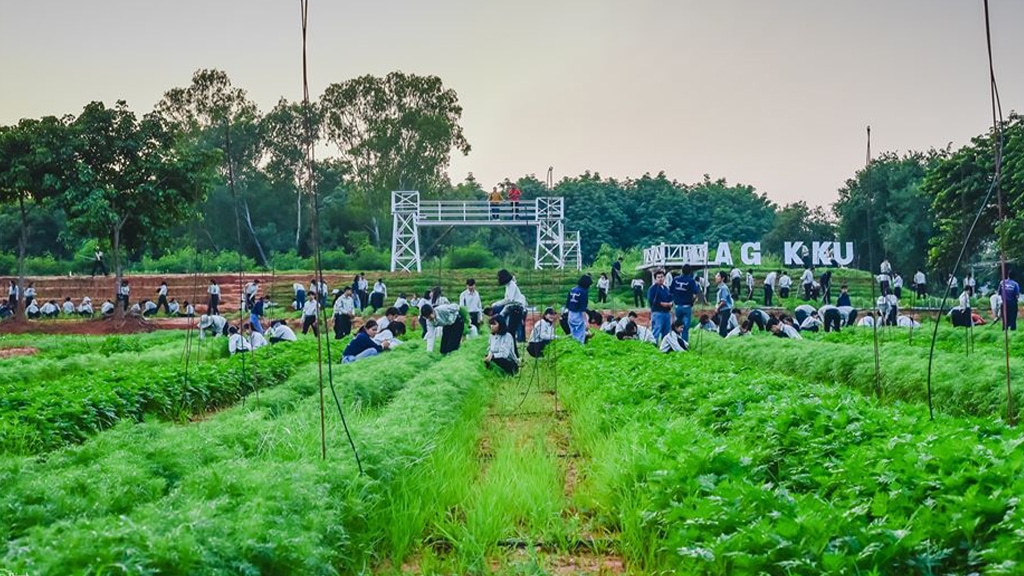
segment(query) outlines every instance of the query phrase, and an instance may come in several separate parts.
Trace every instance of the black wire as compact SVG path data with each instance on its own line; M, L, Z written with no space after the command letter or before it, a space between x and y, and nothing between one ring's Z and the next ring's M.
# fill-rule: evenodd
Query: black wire
M315 265L319 284L315 297L319 300L321 287L324 283L321 249L319 238L320 204L318 198L318 187L315 180L315 154L312 122L310 116L310 103L308 82L307 53L308 0L300 0L302 40L303 95L303 112L306 131L307 163L307 184L310 190L314 213L312 225ZM326 445L324 423L323 380L323 356L321 352L322 341L326 340L328 383L348 441L354 455L360 475L364 474L359 454L354 442L339 398L333 382L333 373L330 338L323 338L327 327L327 319L325 307L320 305L320 320L324 322L317 328L319 374L321 395L321 424L322 458L326 460Z

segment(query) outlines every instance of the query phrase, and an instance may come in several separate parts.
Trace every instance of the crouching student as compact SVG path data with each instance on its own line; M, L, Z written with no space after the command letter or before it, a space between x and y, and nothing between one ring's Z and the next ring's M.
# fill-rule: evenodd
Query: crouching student
M388 349L392 349L403 343L399 338L405 335L406 328L403 322L397 321L393 321L388 324L387 328L382 328L378 324L378 332L374 339L375 342L382 345L386 342L390 342Z
M41 316L41 312L39 307L35 301L31 301L27 306L25 312L27 319L39 319Z
M49 300L40 309L41 315L45 318L56 319L59 315L60 309L53 300Z
M401 292L399 296L396 300L393 306L395 308L399 311L399 315L405 315L408 313L410 305L405 292Z
M752 326L757 325L760 331L766 331L768 322L771 320L771 316L763 310L755 308L750 311L747 316L747 320L751 322Z
M168 303L167 310L169 315L173 317L181 316L181 306L175 298L171 298Z
M199 333L199 338L204 339L207 331L214 337L221 335L228 335L228 324L225 317L218 315L202 315L197 326Z
M837 309L842 321L843 326L847 327L851 327L856 325L858 315L858 311L851 306L845 306L839 305Z
M705 314L702 314L699 319L699 328L706 331L711 331L713 332L718 330L717 325L711 320L709 315Z
M228 345L229 355L233 355L240 352L251 351L251 346L248 340L241 335L236 326L231 326L228 330Z
M363 359L375 356L389 348L390 343L385 341L382 345L373 340L379 330L376 321L371 319L356 333L356 335L346 347L342 355L342 363L345 364L354 362Z
M489 369L493 363L508 375L515 375L519 369L518 356L517 358L515 341L502 320L495 316L490 319L489 324L491 335L489 341L488 353L484 359L485 367Z
M818 332L823 325L823 324L816 309L806 316L800 324L799 329L801 331L814 332Z
M460 347L465 325L458 306L450 303L435 305L426 304L419 310L426 323L427 352L433 352L436 339L437 328L440 328L441 334L440 353L444 355L456 351Z
M555 331L554 327L556 319L556 314L554 309L549 307L544 312L541 319L534 326L527 347L527 351L530 356L535 358L539 358L543 357L543 350L549 343L555 339Z
M66 316L72 316L75 312L75 306L70 297L66 297L62 305L62 313Z
M585 315L588 305L588 290L592 283L591 277L585 274L578 281L577 285L568 292L565 308L568 310L568 321L571 337L583 345L586 341L587 329L587 319Z
M727 338L732 338L749 336L753 325L752 321L748 318L730 330L726 337Z
M688 342L683 339L684 320L679 318L672 323L670 332L663 337L658 350L664 353L675 352L683 352L688 351Z
M796 329L791 324L784 322L780 322L772 325L771 330L774 335L780 338L801 339L803 338Z
M818 312L824 326L824 331L828 332L832 331L839 332L843 323L843 318L837 306L826 304L820 308Z
M146 298L142 303L142 316L147 317L154 316L157 312L159 308L157 304L152 301Z
M102 316L107 317L113 315L114 310L115 306L108 298L101 306L100 312Z
M816 313L817 311L813 306L806 304L801 304L794 309L795 320L797 324L802 326L805 319L812 315L812 313Z
M244 323L242 332L243 337L249 339L252 351L266 346L269 344L263 333L253 330L251 323Z
M95 314L92 306L91 299L87 296L83 298L76 311L80 316L84 317L88 316L91 317Z
M279 320L272 322L269 332L269 343L274 344L285 341L292 342L298 340L294 332L287 324L286 320Z
M614 335L618 321L611 315L607 315L604 320L600 327L601 331L609 334Z

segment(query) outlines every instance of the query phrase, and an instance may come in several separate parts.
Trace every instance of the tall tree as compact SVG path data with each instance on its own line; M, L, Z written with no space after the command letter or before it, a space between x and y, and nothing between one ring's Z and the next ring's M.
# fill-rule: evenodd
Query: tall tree
M144 246L161 245L169 240L168 232L177 224L195 216L197 204L203 200L213 181L215 168L220 159L218 152L196 145L194 141L182 138L158 115L150 114L139 120L122 100L110 109L100 102L89 103L71 126L75 148L76 176L67 182L61 200L73 231L84 236L106 239L112 248L116 290L123 276L123 249L140 249Z
M262 127L269 159L266 168L269 175L277 183L294 189L296 205L295 249L299 251L302 232L303 191L308 189L308 171L306 167L306 150L311 146L316 146L316 140L320 130L320 116L317 107L311 104L307 115L302 103L291 103L282 98L274 108L262 118ZM307 117L311 125L306 127ZM311 136L314 141L309 142Z
M25 261L29 231L28 222L30 208L54 197L65 183L72 163L72 145L67 133L67 120L50 116L38 120L26 119L11 127L0 127L0 203L17 203L20 220L20 232L18 242L18 266L19 286L25 287Z
M936 224L935 233L932 237L929 259L932 266L944 270L950 270L963 244L967 240L967 254L975 254L986 244L1000 244L1008 258L1020 262L1024 257L1024 117L1013 113L1003 125L1002 176L999 184L1004 202L1004 221L999 218L999 194L992 193L986 205L982 204L991 186L994 172L994 136L991 132L973 138L971 143L955 151L944 154L929 171L923 182L923 191L929 197ZM968 240L966 234L980 209L981 214L974 232Z
M200 69L195 72L188 87L170 89L156 106L156 112L182 130L200 136L212 146L223 152L222 176L226 179L234 204L238 249L241 251L240 208L262 264L268 266L269 261L254 227L248 199L246 181L254 176L264 152L260 129L260 112L243 89L234 87L224 71L209 69Z
M772 228L763 236L762 241L765 251L781 254L784 242L789 241L803 241L808 242L833 240L836 236L836 223L831 220L828 213L821 207L810 208L805 201L788 204L775 212Z
M382 78L368 75L328 86L320 101L326 138L337 148L342 160L348 164L356 183L359 197L375 214L372 228L375 244L380 245L380 231L376 216L386 214L391 190L416 189L429 196L448 187L447 171L452 149L467 155L471 148L459 123L462 112L455 90L445 88L440 78L393 72Z
M839 233L843 240L854 242L861 257L859 261L862 268L876 270L882 260L888 258L896 270L908 274L925 265L929 239L934 228L934 221L929 209L931 201L921 187L926 172L937 156L936 152L923 153L913 152L901 156L893 153L885 153L861 170L839 190L839 198L833 207L839 222Z

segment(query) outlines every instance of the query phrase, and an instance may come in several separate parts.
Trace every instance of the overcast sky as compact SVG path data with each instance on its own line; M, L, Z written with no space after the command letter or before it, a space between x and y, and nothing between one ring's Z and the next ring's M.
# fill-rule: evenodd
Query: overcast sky
M623 179L663 170L672 178L691 183L708 174L753 186L779 204L802 200L816 206L834 201L837 188L864 163L866 125L871 124L874 151L959 146L991 125L982 0L723 0L713 1L665 0L380 0L374 1L310 0L311 89L317 98L327 84L366 74L382 75L393 70L437 75L459 94L470 155L453 157L451 179L459 182L471 171L486 187L502 178L534 173L541 178L552 165L556 179L588 170ZM167 88L187 85L195 68L221 68L266 111L281 97L301 97L299 0L98 0L0 1L0 124L26 117L79 112L88 101L126 99L137 112L149 111ZM990 0L996 68L1004 110L1024 110L1024 1Z

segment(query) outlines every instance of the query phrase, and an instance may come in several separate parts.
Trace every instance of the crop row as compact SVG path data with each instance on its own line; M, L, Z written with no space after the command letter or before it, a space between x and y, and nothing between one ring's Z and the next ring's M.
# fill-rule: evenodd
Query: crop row
M763 370L790 375L825 383L839 383L856 389L867 395L876 395L875 367L870 330L861 329L857 331L846 330L838 334L816 335L800 341L773 338L757 334L749 338L723 340L708 338L703 353L733 357L757 366ZM1006 367L1000 334L977 343L969 357L962 348L950 350L964 331L942 330L932 365L932 391L935 410L949 414L988 417L1006 416ZM927 380L930 342L923 333L914 334L912 341L908 330L890 332L880 349L880 385L884 399L923 403L927 402ZM1021 377L1024 373L1024 364L1011 353L1010 363L1015 416L1019 415L1019 400L1024 392Z
M333 374L366 474L360 476L332 404L327 413L328 459L320 460L320 429L316 369L308 366L280 387L266 391L258 401L221 412L208 420L187 426L158 423L124 424L82 445L55 452L45 461L12 457L0 460L0 504L10 521L0 528L0 564L19 573L117 572L174 574L225 573L323 574L352 573L364 568L387 543L394 529L389 494L406 483L449 441L448 431L462 419L470 404L479 403L485 377L476 357L426 355L416 342L380 357L336 368ZM437 482L443 479L430 475L422 479Z
M232 404L253 391L280 383L299 366L311 362L315 357L312 340L261 349L252 354L227 358L222 339L207 345L213 348L200 363L194 359L186 372L180 340L173 350L164 350L161 356L148 356L152 362L135 360L107 362L102 369L70 370L60 376L5 385L0 400L0 452L32 454L79 442L126 419L140 421L147 417L166 419L183 419Z
M855 574L1019 573L1024 557L1024 510L1019 509L1019 495L1024 492L1024 435L995 421L941 416L931 422L923 406L898 404L882 406L858 393L826 384L811 383L755 362L725 359L721 354L658 355L645 346L596 338L587 348L569 352L560 361L563 397L573 414L574 432L593 462L584 474L596 497L595 508L621 532L621 548L638 567L682 573ZM593 378L594 365L602 366L601 378Z

